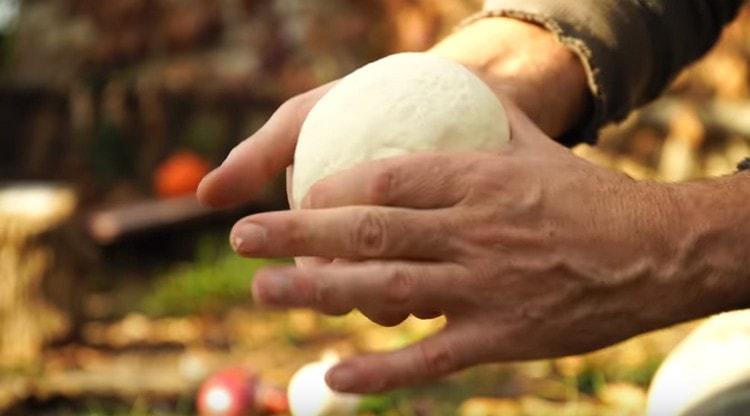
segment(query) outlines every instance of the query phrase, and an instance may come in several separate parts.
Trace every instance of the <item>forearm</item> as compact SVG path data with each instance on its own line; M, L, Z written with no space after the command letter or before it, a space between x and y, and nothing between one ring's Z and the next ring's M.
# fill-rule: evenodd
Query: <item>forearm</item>
M680 283L679 295L686 301L684 313L690 318L696 318L715 313L750 307L750 204L750 173L740 173L725 178L674 185L681 205L679 216L673 219L675 226L682 228L677 246L672 270L679 272L675 277Z
M539 26L516 19L502 18L490 18L477 21L460 29L432 48L431 52L464 64L480 76L498 95L512 99L543 131L554 137L570 129L585 113L589 97L585 72L580 59L556 39L554 34Z

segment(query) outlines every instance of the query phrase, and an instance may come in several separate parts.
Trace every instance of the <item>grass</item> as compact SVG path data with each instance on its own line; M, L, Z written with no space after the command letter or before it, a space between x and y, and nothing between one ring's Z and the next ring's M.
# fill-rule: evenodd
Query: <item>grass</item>
M231 250L224 236L206 235L197 242L193 261L170 267L156 277L151 290L142 299L138 309L152 316L185 315L196 313L218 313L233 305L250 301L252 279L256 271L265 266L283 262L278 260L240 258Z

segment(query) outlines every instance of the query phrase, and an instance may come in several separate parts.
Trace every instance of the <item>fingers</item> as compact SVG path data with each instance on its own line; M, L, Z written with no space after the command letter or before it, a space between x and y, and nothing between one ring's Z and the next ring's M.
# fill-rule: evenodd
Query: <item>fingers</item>
M366 316L368 319L377 324L386 327L393 327L398 325L405 321L409 317L409 313L403 312L360 309L361 313Z
M294 151L301 126L311 108L331 87L331 83L291 99L281 106L263 127L252 136L235 147L221 166L210 173L204 178L198 189L198 198L204 203L212 206L221 207L233 206L248 200L287 166L292 163Z
M294 170L293 165L289 165L286 169L285 179L286 185L286 189L285 187L287 198L288 204L290 209L295 209L293 197L293 191L292 193L293 185L293 174Z
M295 257L294 260L297 267L301 268L305 268L319 266L327 264L331 262L330 260L324 258L316 257Z
M377 323L388 326L398 324L414 311L452 309L464 300L463 291L458 287L465 277L466 271L462 266L449 263L373 262L329 265L302 270L288 267L264 270L257 273L253 283L253 293L258 303L279 307L305 307L336 315L356 309L360 310Z
M529 152L536 155L542 150L557 151L564 149L564 147L542 131L536 123L510 100L503 101L509 123L511 140L506 149L510 151L516 150Z
M295 263L298 267L303 268L322 265L330 263L331 260L317 257L295 257ZM293 206L292 189L293 165L290 165L286 170L286 187L288 202L291 209L296 208Z
M422 311L415 311L412 313L416 318L424 320L434 319L442 315L442 311L432 310L424 310Z
M440 259L452 258L460 254L461 247L454 237L457 233L452 230L452 223L445 212L435 211L426 212L399 208L358 206L313 210L309 209L256 214L239 221L231 231L231 241L234 248L241 255L251 257L278 257L307 256L354 259L389 258L416 259Z
M406 348L394 352L378 353L355 357L344 361L331 369L326 376L327 383L335 390L353 393L374 393L423 382L434 379L483 361L485 353L490 347L483 341L482 328L466 323L455 325L449 325L438 333Z
M464 197L467 191L465 179L473 169L472 159L466 154L422 153L405 156L372 161L330 176L319 181L312 186L302 204L302 208L319 208L352 205L380 205L427 209L449 207L454 205Z

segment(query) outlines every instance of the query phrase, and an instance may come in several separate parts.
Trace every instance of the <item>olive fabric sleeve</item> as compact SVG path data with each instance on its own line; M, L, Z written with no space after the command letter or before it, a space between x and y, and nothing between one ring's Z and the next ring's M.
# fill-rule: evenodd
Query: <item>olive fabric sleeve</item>
M575 141L594 141L599 128L605 123L622 119L634 108L658 96L673 77L685 66L698 58L710 48L720 35L723 26L735 17L744 0L486 0L484 10L467 20L467 22L490 16L507 16L534 22L544 26L555 33L561 41L579 55L586 69L593 98L593 108L588 118L567 136Z

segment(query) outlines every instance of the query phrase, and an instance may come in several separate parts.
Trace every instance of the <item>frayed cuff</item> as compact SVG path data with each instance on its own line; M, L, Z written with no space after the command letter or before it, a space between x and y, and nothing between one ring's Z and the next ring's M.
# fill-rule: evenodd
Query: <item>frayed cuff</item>
M594 143L598 135L599 129L608 121L606 111L608 107L607 96L600 78L601 72L593 61L591 50L583 40L575 37L565 31L553 18L541 14L509 9L500 9L498 10L485 10L474 14L466 18L457 26L456 31L481 19L496 17L503 17L516 19L536 24L547 29L555 35L559 42L568 48L580 59L585 71L591 96L592 105L588 113L578 124L562 135L559 139L561 143L570 146L583 142Z

